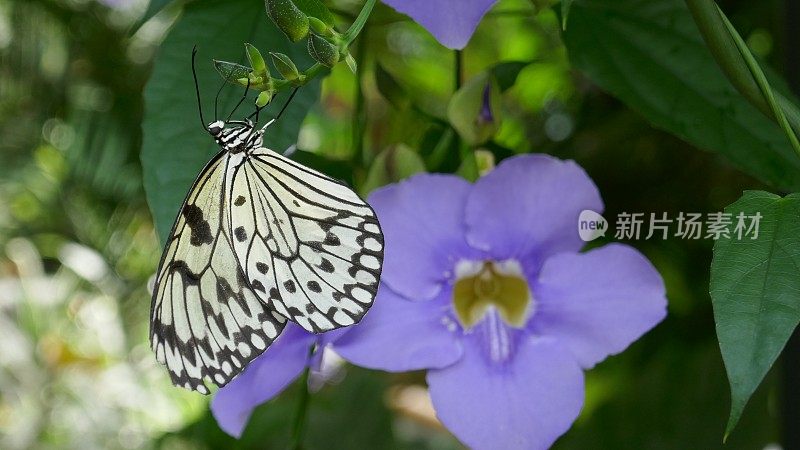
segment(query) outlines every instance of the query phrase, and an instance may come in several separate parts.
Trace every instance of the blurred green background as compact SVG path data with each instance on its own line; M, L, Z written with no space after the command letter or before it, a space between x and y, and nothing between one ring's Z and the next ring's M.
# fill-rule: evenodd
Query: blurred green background
M2 449L113 448L215 449L220 448L283 449L288 444L297 386L258 409L240 442L221 432L209 412L206 399L171 386L165 369L156 363L147 343L151 279L161 252L144 193L139 155L142 140L143 90L160 44L181 12L176 2L150 18L148 0L1 0L0 9L0 445ZM621 212L716 212L737 199L743 190L763 187L715 154L700 151L651 125L570 67L555 14L549 9L535 15L530 1L502 0L484 20L462 58L466 78L500 61L530 61L504 97L504 119L493 144L495 153L533 151L577 160L593 176L607 204L606 218ZM712 241L633 241L652 260L668 283L669 317L622 355L611 357L587 374L587 402L577 423L555 446L560 449L720 449L729 405L728 386L714 332L708 280ZM449 172L459 169L459 157L431 155L431 147L447 128L429 117L441 117L453 87L453 52L440 46L419 26L379 4L358 48L361 69L357 78L342 64L323 81L321 99L302 124L297 147L331 174L351 180L362 193L419 169L385 163L399 148L418 153L427 167ZM345 366L335 380L314 394L307 431L308 449L457 449L461 445L436 422L425 395L423 374L392 375ZM786 32L800 20L786 12L790 1L720 2L757 55L788 77L797 76ZM789 448L785 414L787 380L780 361L751 401L725 449ZM345 19L358 9L357 1L326 2ZM196 121L196 117L174 117L175 121ZM403 95L391 99L392 88Z

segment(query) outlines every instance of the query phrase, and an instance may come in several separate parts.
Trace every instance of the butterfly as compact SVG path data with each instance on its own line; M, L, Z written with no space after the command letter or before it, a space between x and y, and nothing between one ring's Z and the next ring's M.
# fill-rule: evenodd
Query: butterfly
M201 171L185 199L172 228L157 271L151 305L150 343L158 361L168 368L173 384L208 395L206 380L222 388L278 337L288 320L315 334L358 323L372 304L377 291L383 260L384 239L374 210L346 185L262 146L265 132L274 119L259 129L249 120L218 120L205 127L221 149Z

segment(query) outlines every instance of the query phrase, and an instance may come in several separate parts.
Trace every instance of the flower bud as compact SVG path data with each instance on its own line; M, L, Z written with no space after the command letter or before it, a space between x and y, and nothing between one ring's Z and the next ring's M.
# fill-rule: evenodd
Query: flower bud
M320 35L327 36L332 35L331 30L326 23L321 20L314 17L309 16L308 18L310 27L313 32Z
M254 75L263 79L269 77L269 71L266 65L265 61L263 57L257 48L247 42L245 45L248 59L250 63Z
M293 62L287 55L275 52L270 52L272 61L277 70L283 78L290 81L294 81L300 79L301 75L295 64Z
M337 47L320 36L314 33L311 33L308 40L308 51L310 55L314 60L327 67L333 67L339 60L340 55Z
M293 42L297 42L305 37L309 31L309 21L307 16L290 0L265 0L265 3L268 15L278 28Z
M273 96L274 92L271 90L267 90L259 93L255 103L258 108L262 108L266 106L271 100Z
M496 164L496 160L494 154L489 150L483 148L479 148L474 151L474 153L478 170L480 176L484 176L492 170L493 170Z
M449 121L464 141L471 145L478 145L491 139L499 129L501 108L500 101L500 89L496 80L489 73L483 73L470 80L455 93L448 106L447 116Z

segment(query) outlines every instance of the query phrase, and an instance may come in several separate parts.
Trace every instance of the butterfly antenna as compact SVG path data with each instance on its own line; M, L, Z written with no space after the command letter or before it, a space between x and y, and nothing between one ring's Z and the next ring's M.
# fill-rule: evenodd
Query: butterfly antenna
M214 108L214 120L217 121L218 115L218 109L219 99L222 91L226 84L227 80L223 79L223 80L219 88L215 97Z
M251 82L248 76L247 84L245 88L244 94L242 97L233 109L229 115L226 120L226 122L229 121L235 112L244 101L246 98Z
M204 130L207 130L205 120L203 115L198 79L196 69L196 61L197 47L196 45L193 47L191 60L192 64L192 72L195 85L196 96L201 124Z
M268 127L278 120L286 110L289 105L297 93L299 89L299 87L294 88L294 89L289 97L282 107L278 114L274 118L269 120L262 128L262 131Z
M291 102L292 100L295 96L299 89L299 87L295 87L291 94L287 100L282 107L278 114L273 120L276 121L280 118Z
M255 118L254 122L257 124L259 120L259 116L262 109L263 111L264 107L260 107L256 106L256 108L254 112L250 114L247 118L248 120L251 119Z

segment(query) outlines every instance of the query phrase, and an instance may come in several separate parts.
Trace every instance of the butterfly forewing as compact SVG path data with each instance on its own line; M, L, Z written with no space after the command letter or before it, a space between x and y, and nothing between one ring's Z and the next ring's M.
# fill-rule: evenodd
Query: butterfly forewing
M270 304L281 314L312 332L328 331L358 322L368 310L376 294L383 258L383 239L377 219L371 208L345 185L263 147L252 151L230 171L228 201L231 206L230 222L235 252L250 284L261 299Z
M279 334L286 321L260 300L249 284L234 252L226 192L226 173L230 170L231 162L228 152L221 152L202 171L185 201L174 225L157 273L151 309L151 345L159 361L167 366L174 384L205 393L210 392L202 380L206 379L222 387L240 372L254 358L264 351Z

